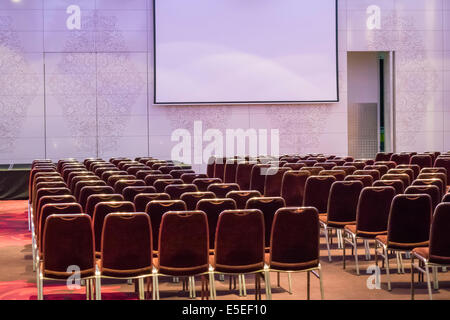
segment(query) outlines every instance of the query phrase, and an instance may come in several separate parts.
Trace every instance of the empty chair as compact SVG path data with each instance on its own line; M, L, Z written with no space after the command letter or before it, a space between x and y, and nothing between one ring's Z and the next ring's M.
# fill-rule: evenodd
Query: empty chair
M146 210L147 205L150 201L157 200L170 200L170 196L168 194L164 193L158 193L154 192L156 193L140 193L135 195L134 199L135 209L136 207L136 212L145 212Z
M450 158L448 157L437 157L434 163L434 167L441 167L446 169L447 173L447 184L450 184Z
M224 178L224 173L225 165L227 158L216 158L214 164L214 178L218 178L222 180L223 182Z
M242 161L238 163L236 171L236 182L239 186L241 190L250 190L251 175L253 167L258 162L254 161Z
M432 167L433 165L432 157L431 155L427 155L424 154L420 155L413 155L410 159L410 164L418 164L421 169L425 167Z
M152 186L154 185L155 181L157 181L159 179L173 179L173 177L169 174L164 174L160 173L162 174L154 174L146 175L145 179L144 180L147 185Z
M392 187L396 190L396 194L403 194L405 189L405 188L404 184L402 180L378 180L373 183L374 188L375 187L388 187L388 186Z
M190 173L195 173L195 171L191 169L181 169L177 170L174 170L170 171L170 176L171 174L173 178L180 179L183 174Z
M128 279L138 279L139 299L145 299L144 288L144 279L152 276L153 263L152 244L152 230L150 220L148 215L144 213L109 213L104 220L101 242L100 277L97 282L96 291L97 297L101 299L101 278Z
M410 155L408 154L394 153L396 154L392 154L390 160L391 161L395 162L398 165L403 165L401 164L408 165L410 162Z
M82 167L66 167L68 168L64 168L62 174L61 174L65 182L68 182L68 177L71 172L81 171L84 172L86 171L86 168Z
M327 212L328 200L330 190L332 185L337 179L333 176L309 176L306 182L305 189L303 205L305 207L314 207L318 210L319 214L323 214Z
M100 202L95 205L93 219L94 243L95 251L97 255L101 256L101 245L102 233L104 221L107 215L111 213L128 213L135 212L135 207L133 203L128 201L109 201L105 202Z
M202 275L202 300L206 295L203 291L205 280L203 275L208 275L208 281L210 281L210 292L211 298L214 298L212 287L214 280L212 274L209 270L209 252L208 225L206 215L203 211L172 211L164 214L162 218L159 237L160 241L158 250L159 254L156 267L158 271L155 275L156 299L159 299L158 276L188 277L189 281L190 298L195 298L195 276Z
M442 197L442 202L450 202L450 193L446 193L448 194L444 195L443 199Z
M122 194L125 200L125 201L129 201L133 202L135 198L136 195L143 193L156 193L156 189L152 186L148 186L144 185L146 186L129 186L125 187L122 191ZM142 212L146 209L144 208L144 210L139 211L138 209L137 212Z
M136 178L141 180L145 180L145 179L147 175L156 174L162 174L162 172L158 170L147 169L143 169L136 172Z
M387 166L389 169L393 169L398 165L395 162L391 161L377 161L373 164L376 165L383 165Z
M414 186L410 186L406 188L405 193L406 194L427 194L431 197L432 203L432 208L433 212L436 207L441 201L441 191L437 186L433 185L429 185L423 186L416 185Z
M38 222L36 214L40 214L37 211L37 206L41 197L46 196L67 195L71 195L70 189L62 187L64 188L42 188L38 190L36 190L33 202L33 223L36 225Z
M392 201L396 194L396 191L393 187L387 186L382 187L366 187L361 191L358 202L356 214L356 224L345 225L344 230L343 257L343 266L345 270L346 255L345 250L346 243L349 243L353 248L356 266L356 271L359 276L359 270L357 246L357 239L363 239L367 251L370 247L368 241L373 240L379 235L383 235L387 234L387 228L388 218ZM368 256L366 251L366 258Z
M139 171L146 170L151 170L150 167L148 167L144 165L140 166L131 166L126 169L126 170L129 174L134 175L136 176Z
M417 179L413 181L412 185L417 186L435 185L436 186L440 189L441 193L441 194L445 194L445 187L441 179L433 178L435 179Z
M209 177L205 174L195 173L185 173L181 175L180 178L183 182L188 184L193 183L194 180L198 178L207 178Z
M364 162L347 162L342 166L352 166L354 167L358 170L363 170L366 165Z
M381 178L381 180L402 180L403 183L406 188L408 186L412 183L408 174L388 174L390 173L383 175Z
M346 177L345 177L344 181L360 181L363 183L363 187L368 187L372 186L374 180L372 176L370 175L357 175L353 174L355 175L350 175Z
M117 166L121 161L131 161L131 159L124 157L115 157L113 158L112 158L108 161L110 162Z
M102 180L81 180L83 181L78 181L75 185L75 189L73 190L72 191L74 195L79 202L80 199L80 195L82 188L86 187L87 186L106 186L106 183Z
M75 189L76 183L80 181L98 180L102 180L99 177L92 173L84 172L72 172L68 178L67 185L73 192Z
M356 170L359 170L354 166L336 166L332 169L335 170L340 170L345 172L345 175L349 175L353 174Z
M86 297L89 298L91 294L92 281L95 277L95 261L93 243L93 236L90 217L84 214L54 214L49 216L45 224L45 229L43 233L43 241L42 260L38 262L37 277L38 300L44 300L43 289L43 280L46 279L67 281L73 274L72 266L77 266L79 279L86 280Z
M90 171L96 173L97 171L97 170L101 171L100 168L103 171L107 171L107 169L112 170L120 170L112 164L104 163L93 163L89 168Z
M261 197L261 193L259 191L255 190L234 190L236 191L231 191L226 194L226 198L229 198L235 200L237 209L244 209L246 208L246 204L248 200L254 197Z
M389 174L407 174L409 177L411 182L415 179L414 172L412 169L408 168L394 168L396 169L391 169L386 173Z
M429 243L429 237L430 225L432 214L432 208L431 197L426 194L421 194L417 195L396 195L393 199L388 221L388 231L387 235L379 235L376 237L375 256L375 262L378 266L378 253L384 258L388 285L388 290L391 290L388 250L396 253L409 252L417 247L426 247ZM378 252L378 246L382 249L381 253Z
M106 182L108 183L108 179L112 176L124 175L129 176L127 172L126 171L108 170L109 171L104 171L101 175L101 179Z
M435 172L437 173L420 173L417 177L417 179L436 179L434 178L440 179L443 183L444 190L445 190L448 183L447 182L447 176L445 173L439 172Z
M316 166L314 167L303 167L299 170L301 171L305 171L309 172L311 176L314 175L319 175L321 171L326 170L322 167L320 166Z
M87 200L84 212L90 216L92 219L94 216L94 212L96 204L100 202L119 201L124 201L123 195L119 194L115 194L111 193L113 194L93 194L88 197Z
M212 192L206 191L202 192L198 191L196 192L187 192L183 193L180 197L180 200L184 201L186 205L187 210L195 210L199 201L203 199L211 199L216 198L216 195Z
M281 197L285 200L286 206L303 206L303 201L305 190L306 181L310 174L308 171L291 171L286 171L283 177L282 184L281 193Z
M234 159L227 159L224 169L224 183L235 183L236 181L236 174L238 162Z
M265 232L265 247L268 249L270 246L270 238L274 216L277 210L286 206L284 199L280 197L256 197L248 200L246 205L246 209L256 209L260 210L263 214L264 218Z
M442 173L447 174L447 172L446 168L442 167L432 167L430 168L424 168L420 170L420 173Z
M382 152L379 152L376 154L375 161L389 161L393 153Z
M286 172L290 171L290 168L282 167L270 167L272 168L268 168L265 179L264 194L264 196L269 197L276 196L280 196L281 194L282 181L283 177Z
M236 209L236 202L232 199L223 198L223 199L216 198L212 199L203 199L198 201L196 209L205 212L207 216L209 233L209 242L210 240L209 247L211 251L215 248L214 243L215 236L216 232L217 223L220 213L225 210L229 210Z
M239 276L243 274L255 274L255 297L260 299L260 274L264 275L267 300L270 299L270 278L268 270L264 268L264 224L263 215L260 210L249 209L247 210L226 210L221 213L218 221L215 242L216 246L215 249L214 260L212 265L214 273L234 275ZM214 296L215 287L213 279L212 287Z
M377 170L357 170L352 174L355 175L368 175L372 176L373 180L374 181L379 180L381 176L379 171Z
M412 164L406 165L408 164L404 164L402 165L397 165L396 169L409 169L413 170L414 175L413 180L416 179L419 174L421 170L419 166L417 165Z
M387 172L389 169L389 167L385 165L366 165L363 170L375 170L379 171L380 175L381 176L382 176L387 173Z
M152 200L147 204L145 212L149 215L152 227L153 241L153 247L155 251L158 250L159 241L158 239L161 221L164 214L169 211L186 211L186 206L184 202L180 200Z
M264 194L265 180L266 175L267 171L270 166L269 164L258 164L254 165L251 172L250 189L259 191L262 194Z
M108 186L86 186L81 189L80 193L79 202L84 210L86 209L87 201L90 195L97 194L112 194L114 193L114 189L112 187Z
M131 160L129 161L122 161L117 164L117 167L121 170L127 171L127 168L131 166L141 165L143 165L136 161Z
M124 189L127 187L134 186L142 186L140 187L146 186L146 185L145 181L136 179L121 179L117 181L116 181L114 185L114 189L116 193L122 194Z
M431 226L429 246L427 247L420 247L412 249L411 272L411 299L414 300L414 275L415 269L417 269L425 274L427 283L429 297L430 301L432 298L432 294L430 274L430 266L433 270L433 273L437 272L437 267L450 267L450 235L448 231L448 227L450 224L450 203L440 203L437 207L433 216ZM417 258L422 264L422 266L415 265L414 260ZM436 276L435 283L437 286Z
M159 170L164 174L170 174L171 171L175 170L179 170L183 169L179 166L168 165L166 166L161 166L157 169Z
M114 187L115 183L120 180L135 180L136 178L135 176L131 175L126 175L118 174L120 175L115 175L109 176L109 178L107 180L107 184L110 186Z
M206 191L210 191L214 193L215 194L217 198L225 198L227 193L231 191L238 190L239 190L239 185L235 183L213 183L208 186ZM196 179L194 182L195 183ZM200 187L199 190L200 192Z
M212 156L212 157L209 158L207 163L206 172L207 177L213 178L214 177L214 173L215 161L216 158Z
M180 199L181 195L186 192L197 192L198 190L196 185L192 184L172 184L165 187L164 192L170 195L171 199L176 200Z
M208 187L212 184L215 184L223 182L218 178L197 178L193 180L192 184L196 185L198 189L198 191L207 191Z
M333 176L335 177L337 181L342 181L344 180L346 176L346 172L343 170L324 170L319 173L319 176Z
M316 209L311 207L290 207L277 210L274 218L271 236L270 254L266 262L270 271L287 272L289 277L289 292L292 292L290 274L293 272L307 272L307 300L310 300L310 275L311 271L320 281L320 288L321 298L324 299L324 293L321 275L320 254L320 235L318 213ZM270 291L270 285L266 288ZM318 274L313 271L317 270Z
M153 185L158 193L162 193L165 192L165 188L170 185L177 184L183 184L182 180L180 179L159 179L155 181Z
M361 181L351 180L353 181L337 181L332 184L330 191L327 210L327 216L323 215L319 216L321 226L324 230L328 253L329 261L331 261L331 255L329 247L328 238L329 230L337 230L338 244L342 243L341 238L343 229L347 225L356 224L356 211L360 194L364 186Z

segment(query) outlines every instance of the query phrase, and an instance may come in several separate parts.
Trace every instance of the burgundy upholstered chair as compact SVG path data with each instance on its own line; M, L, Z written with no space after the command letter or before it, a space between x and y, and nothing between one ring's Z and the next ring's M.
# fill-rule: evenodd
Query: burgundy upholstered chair
M306 181L310 174L308 171L295 171L291 170L286 172L283 177L282 184L281 193L281 197L285 200L286 206L302 206L305 190Z
M151 193L156 193L156 189L152 186L148 186L144 185L146 186L129 186L124 188L122 192L123 198L124 196L125 201L129 201L134 202L135 196L139 194L146 193L146 194ZM138 209L137 212L143 212L144 210L139 211Z
M94 217L94 213L96 204L100 202L119 201L124 201L123 195L119 194L93 194L88 197L86 203L85 210L84 212L90 216L92 218Z
M358 175L354 174L345 177L344 181L360 181L362 182L364 187L368 187L372 186L374 180L372 176L370 175Z
M217 198L225 198L227 193L231 191L239 190L239 185L235 183L212 183L214 184L209 184L206 191L210 191L214 193L215 194ZM197 178L194 182L194 185L197 180ZM200 189L199 187L199 191L201 191Z
M378 180L373 183L373 187L386 187L390 186L394 188L396 190L396 194L403 194L405 189L405 188L404 184L402 180Z
M235 200L237 209L244 209L246 208L246 204L249 199L256 197L261 197L261 193L259 191L255 190L233 190L235 191L231 191L226 194L226 198L229 198Z
M193 184L186 184L180 183L182 184L175 184L167 185L164 190L164 194L165 193L169 194L172 200L176 200L180 199L181 195L186 192L197 192L198 190L197 186Z
M198 202L203 199L211 199L216 198L216 196L213 192L205 191L202 192L200 191L196 192L186 192L181 195L180 200L184 201L186 205L186 209L191 211L196 209L197 205Z
M134 201L136 209L136 212L145 212L148 203L154 200L171 200L170 196L168 194L164 193L158 193L154 192L156 193L142 193L136 194L133 201Z

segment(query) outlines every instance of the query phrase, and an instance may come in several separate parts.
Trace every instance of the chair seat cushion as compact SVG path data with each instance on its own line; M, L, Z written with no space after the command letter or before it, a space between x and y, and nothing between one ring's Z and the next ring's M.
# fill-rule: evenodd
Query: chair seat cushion
M242 265L238 266L230 265L215 264L214 261L214 256L210 256L210 263L213 267L215 271L221 272L223 273L238 274L249 273L254 272L259 270L263 270L264 266L264 262L262 261L259 263L252 264L246 265Z
M270 262L270 253L266 253L265 256L265 261L268 266L269 264L269 266L271 270L289 271L299 271L306 270L318 267L319 265L319 260L317 259L309 261L304 262L292 263L288 263L273 261Z
M390 249L403 250L405 251L412 250L417 247L426 247L429 245L429 241L426 241L418 243L401 243L389 241L388 243L388 236L386 235L378 235L380 236L376 236L376 240L377 240L388 247Z
M419 248L414 248L413 253L417 256L419 256L427 260L431 263L446 265L450 265L450 257L446 257L434 255L430 255L429 251L429 247L417 247Z
M367 231L357 230L356 224L352 224L354 225L345 225L344 229L350 232L360 238L363 238L374 239L379 235L386 235L387 233L387 231L372 232Z
M159 263L159 259L154 257L153 262L153 263L157 269L160 274L172 276L191 276L204 273L208 271L209 267L208 263L203 265L188 267L179 267L165 266L161 266Z
M319 215L319 219L321 223L325 224L329 227L332 227L341 229L348 225L356 224L356 221L347 221L343 222L337 221L332 221L328 220L328 218L326 214L324 215Z
M112 277L117 278L128 278L146 275L151 275L152 271L152 266L151 266L140 268L126 270L114 269L104 268L102 265L102 260L98 259L96 262L99 267L102 276Z

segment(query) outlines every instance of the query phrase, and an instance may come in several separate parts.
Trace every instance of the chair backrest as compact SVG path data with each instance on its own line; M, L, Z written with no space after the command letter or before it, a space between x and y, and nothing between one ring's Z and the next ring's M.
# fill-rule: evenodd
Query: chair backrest
M158 238L162 216L169 211L186 211L186 206L184 202L180 200L151 200L147 205L145 211L150 217L152 227L153 241L153 246L154 250L158 250Z
M292 170L296 171L302 169L300 168L306 167L306 165L302 163L286 163L288 164L284 164L283 167L287 167L291 169Z
M432 221L430 235L429 260L433 263L443 264L447 265L450 260L450 234L448 231L448 227L450 224L450 203L441 203L436 207Z
M60 187L58 188L42 188L38 190L35 191L34 198L32 202L33 204L33 212L37 212L37 206L41 197L46 196L67 195L71 195L71 193L69 189L64 187Z
M182 184L175 184L167 185L164 190L164 194L165 193L169 194L172 200L176 200L180 199L181 195L186 192L197 192L198 190L197 186L193 184L186 184L180 183Z
M378 180L373 183L374 188L375 187L388 187L388 186L392 187L396 190L396 194L403 194L405 189L405 188L404 184L402 180Z
M100 180L100 178L91 172L73 172L69 174L69 175L67 183L69 188L70 188L74 193L76 185L79 181L83 181Z
M346 176L349 175L354 174L355 171L358 170L355 166L351 166L351 165L346 166L342 165L344 166L337 166L333 167L333 170L337 170L344 171Z
M375 161L389 161L392 155L392 153L380 152L379 152L376 154Z
M207 217L209 229L209 242L210 240L209 248L214 250L214 242L217 224L218 219L221 212L225 210L229 210L236 209L236 203L233 199L221 198L215 198L211 199L203 199L197 202L196 210L199 210L205 212Z
M252 167L251 174L250 185L249 189L258 191L262 194L264 194L264 190L266 173L269 167L271 166L268 164L257 164Z
M411 169L413 172L414 173L413 180L416 179L419 174L421 170L419 166L414 164L400 164L402 165L397 165L396 169Z
M346 172L343 170L324 170L319 173L319 176L333 176L335 177L337 181L342 181L344 180L346 176Z
M36 211L34 214L34 221L36 225L36 230L39 227L40 215L43 206L50 203L75 203L76 201L75 197L72 195L55 195L53 196L44 196L40 197L36 207Z
M434 163L434 167L442 167L446 169L447 173L447 184L450 184L450 157L437 157Z
M191 169L181 169L177 170L174 170L170 171L170 176L171 174L173 178L180 179L183 174L190 173L195 173L195 171Z
M376 165L383 165L387 166L389 169L393 169L398 165L395 162L391 161L377 161L373 164Z
M441 190L441 194L445 194L446 188L443 183L441 179L435 178L431 178L433 179L417 179L413 181L412 185L417 186L435 185L436 186Z
M432 214L432 203L431 198L428 194L408 195L396 195L392 202L388 223L388 246L394 246L400 248L417 247L427 245L429 240L430 225Z
M134 186L138 186L142 187L147 185L146 184L144 180L132 179L121 179L117 181L116 181L114 185L114 189L116 193L122 194L124 189L127 187Z
M136 177L132 175L126 174L117 174L119 175L114 174L114 175L109 176L107 180L107 184L112 187L114 187L116 182L120 180L132 180L136 179Z
M389 174L407 174L409 177L411 182L415 179L414 172L412 169L408 168L394 168L396 169L391 169L386 173Z
M345 177L344 181L360 181L362 182L364 187L368 187L372 186L374 180L372 176L370 175L358 175L354 174Z
M153 259L152 230L149 216L144 213L109 213L104 220L101 243L101 271L102 275L119 277L133 277L145 274L150 274L152 271Z
M306 181L310 174L308 171L301 171L303 170L295 171L291 170L286 172L283 177L282 184L281 193L281 197L285 200L286 206L302 206L304 196Z
M166 274L177 276L188 275L188 276L207 272L209 267L209 235L207 218L205 213L201 211L169 211L164 214L162 218L159 236L159 245L158 249L159 255L159 273Z
M147 193L145 194L152 193L156 193L156 189L152 186L148 186L144 185L146 186L129 186L124 188L122 192L122 194L125 200L128 201L134 202L135 196L142 193ZM137 212L143 212L138 210L137 210Z
M372 176L373 180L374 181L379 180L381 176L379 171L377 170L357 170L352 174L355 175L368 175Z
M248 200L246 205L246 209L256 209L260 210L263 214L264 218L265 232L265 246L268 247L270 246L270 235L274 216L277 210L286 206L284 198L278 197L256 197Z
M265 242L264 235L264 221L262 211L254 209L249 209L245 210L225 210L220 214L217 225L217 231L215 239L215 246L214 265L216 270L220 272L242 273L256 271L262 269L264 265L264 246Z
M81 189L87 186L106 186L106 183L102 180L81 180L83 181L78 181L75 185L75 189L73 190L72 191L74 195L79 202L80 198Z
M210 191L214 193L215 194L217 198L225 198L227 193L231 191L238 190L239 190L239 185L235 183L215 183L208 185L208 186L206 191ZM193 182L195 183L197 179ZM199 191L201 191L200 189L199 187Z
M211 199L216 198L215 194L213 192L205 191L198 191L196 192L186 192L181 195L180 200L184 201L186 205L187 210L191 211L196 209L197 204L200 200L205 199Z
M330 191L327 212L327 217L328 223L338 224L344 227L345 224L350 224L356 221L356 211L360 194L364 186L361 181L354 180L350 181L337 181L332 184Z
M387 173L381 177L381 180L402 180L403 183L406 188L408 186L412 183L408 174L391 174Z
M207 177L209 178L195 178L192 182L192 184L196 185L199 191L207 191L208 186L215 183L221 183L222 181L221 179L217 178L211 178Z
M138 165L140 166L135 165L137 166L131 166L127 168L126 167L127 174L128 172L131 176L132 175L136 176L139 171L146 170L151 170L151 168L147 166L143 165Z
M236 181L236 173L237 169L238 161L234 159L227 159L224 169L224 180L222 180L226 183L235 183Z
M48 203L41 207L41 211L39 217L39 224L36 229L36 233L38 236L40 247L39 249L41 253L42 248L42 244L43 234L47 217L53 214L77 214L83 212L82 207L77 203Z
M175 170L179 170L183 169L179 166L169 165L164 165L166 166L161 166L157 169L159 170L164 174L170 174L171 171Z
M95 244L95 251L100 253L101 249L101 243L103 226L105 218L108 214L113 213L126 213L135 212L135 207L132 202L124 201L108 201L106 202L100 202L95 205L93 219L94 240Z
M29 199L32 200L33 198L33 190L35 178L38 176L60 176L58 172L52 167L47 167L45 168L34 168L30 171L29 182Z
M128 174L126 171L108 170L106 171L104 171L101 175L101 179L104 181L108 183L109 186L108 179L112 176L117 176L121 175L124 176L128 176Z
M322 167L320 166L315 166L311 167L305 166L300 169L300 171L305 171L309 172L311 176L314 175L319 175L321 171L322 171L326 170Z
M421 155L413 155L410 159L410 164L418 164L421 169L425 167L432 167L433 165L432 156L430 155L423 154Z
M100 202L120 201L124 201L123 195L119 194L93 194L89 196L88 197L86 201L85 211L84 212L90 216L92 219L94 216L94 212L96 204Z
M441 192L437 186L433 185L421 186L416 185L414 186L410 186L406 188L405 193L406 194L427 194L431 197L432 203L432 209L433 211L440 202L441 200Z
M434 179L436 178L442 180L443 184L443 190L444 192L448 183L447 180L447 176L445 173L439 172L435 172L437 173L420 173L417 178L418 179Z
M317 209L310 207L288 207L277 210L274 219L271 232L269 266L276 269L287 270L299 270L306 269L318 266L319 262L320 245L320 229L318 213Z
M264 196L269 197L277 196L281 196L282 181L283 177L286 172L290 171L290 168L282 167L272 167L267 170L267 173L265 179L264 192Z
M442 202L450 202L450 193L448 193L444 195L442 199Z
M395 162L398 166L399 165L403 164L408 165L410 161L410 155L408 154L394 153L396 154L392 154L390 160L391 161Z
M206 171L206 176L212 178L214 177L214 171L215 161L215 157L211 157L208 159Z
M333 176L311 176L307 178L305 189L303 206L308 207L315 207L319 213L325 213L327 212L329 193L332 185L337 179Z
M164 174L160 173L162 174L150 174L145 176L144 180L147 186L154 186L154 184L157 180L162 179L173 179L173 177L169 174Z
M356 170L363 170L366 165L364 162L347 162L342 166L352 166L356 168Z
M315 160L300 160L298 161L297 162L297 163L301 163L305 165L307 167L312 167L319 162Z
M240 187L241 190L250 190L251 174L254 165L258 164L257 163L256 161L242 161L238 163L236 171L236 182Z
M235 200L237 209L244 209L246 208L246 204L249 199L256 197L261 197L261 193L259 191L255 190L233 190L235 191L231 191L226 194L226 198L229 198Z
M331 170L336 166L338 165L334 162L320 162L322 163L317 163L312 167L321 167L325 170Z
M184 183L189 183L187 184L193 183L194 180L198 178L207 178L209 177L205 174L199 173L185 173L181 175L180 178L183 182Z
M97 194L112 194L114 193L114 189L112 187L108 186L86 186L81 189L80 193L79 202L84 210L86 210L87 201L90 195Z
M356 214L356 225L357 231L365 233L369 237L373 236L373 234L381 232L387 232L388 219L392 201L396 194L396 190L390 186L382 186L380 187L365 187L360 194Z
M69 266L76 265L79 269L81 278L93 276L95 273L95 263L93 241L93 235L90 216L83 214L52 214L46 220L43 236L42 249L43 261L43 276L51 278L64 279L72 275L72 271L68 271Z
M63 170L61 175L62 175L65 182L68 182L68 177L70 173L78 171L84 172L88 170L83 166L83 167L74 166L72 167L65 167Z
M158 193L154 192L156 193L140 193L135 195L134 200L133 199L136 208L136 212L145 212L147 205L150 201L157 200L171 200L170 196L168 194L164 193Z
M146 181L145 180L145 179L147 175L156 174L162 174L162 172L160 170L144 169L136 172L136 178L139 179Z
M366 165L363 170L375 170L379 171L380 175L381 176L382 176L387 173L387 172L389 169L389 167L385 165Z
M222 180L223 182L224 178L224 173L225 165L227 158L223 158L218 157L220 158L216 158L214 164L214 178L218 178Z

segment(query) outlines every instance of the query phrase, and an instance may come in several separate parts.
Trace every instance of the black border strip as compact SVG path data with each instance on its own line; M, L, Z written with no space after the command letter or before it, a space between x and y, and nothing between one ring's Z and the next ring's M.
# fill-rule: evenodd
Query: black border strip
M339 87L339 61L338 48L339 44L338 39L338 0L335 0L335 9L336 51L336 86L337 100L322 100L300 101L233 101L211 102L157 102L156 95L157 95L156 86L156 41L156 1L158 0L153 0L153 81L153 85L154 89L153 96L153 103L156 105L203 105L207 104L212 105L235 104L237 105L242 104L275 104L306 103L336 103L340 102Z

